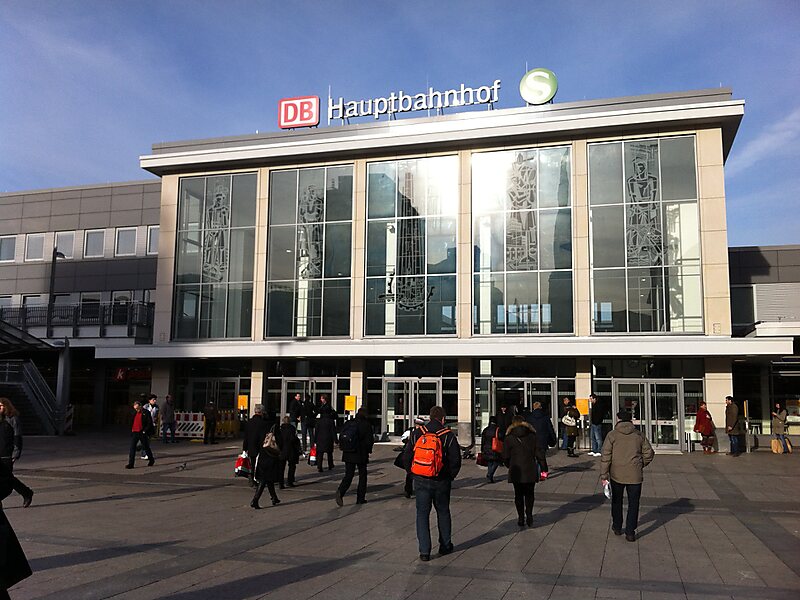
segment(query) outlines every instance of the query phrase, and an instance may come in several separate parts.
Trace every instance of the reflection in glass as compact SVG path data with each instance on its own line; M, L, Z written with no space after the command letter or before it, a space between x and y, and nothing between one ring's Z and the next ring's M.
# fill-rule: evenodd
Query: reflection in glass
M294 278L294 261L295 227L291 226L285 226L283 227L270 227L269 232L268 271L268 278L271 280L290 280Z
M539 208L556 207L568 207L570 203L570 181L569 148L549 148L539 150L538 154L539 160L539 193L538 204Z
M666 227L666 240L667 264L672 265L680 265L699 264L700 256L700 247L698 213L697 202L685 202L681 203L664 203Z
M633 332L665 331L663 270L659 268L651 269L629 269L627 277L628 289L628 300L629 330Z
M266 316L266 337L289 337L293 335L293 325L294 321L293 317L294 299L294 281L277 283L269 283L267 287L267 298L268 310Z
M474 334L490 334L505 333L505 327L504 274L498 274L482 273L475 276L475 280L473 296L473 312Z
M292 224L296 223L296 208L297 188L298 184L297 177L297 171L277 171L270 174L269 206L270 211L269 220L270 225L287 224Z
M351 167L347 166L328 168L326 175L326 221L348 221L352 220L353 183L353 171Z
M349 336L350 310L350 279L345 280L329 280L324 282L323 322L322 336Z
M589 163L590 205L623 203L622 170L622 143L604 143L602 144L591 144L588 149Z
M572 263L571 210L548 211L539 211L539 235L540 269L571 269Z
M428 277L429 295L427 305L426 334L456 334L456 276Z
M669 330L675 332L690 332L701 333L703 329L702 312L703 302L700 266L688 266L680 268L675 267L666 269L666 283L669 306Z
M569 333L573 331L573 297L572 276L571 272L560 272L540 273L540 295L541 333Z
M680 137L663 139L660 144L661 170L663 182L662 189L662 196L664 201L693 199L697 197L696 184L696 174L694 144L694 137Z
M594 267L625 267L625 223L623 217L624 209L622 205L613 206L591 207L592 263Z
M397 163L368 164L368 192L367 196L368 218L395 217L397 167Z
M507 333L539 333L538 273L509 273L506 277L506 291Z
M622 332L627 331L627 323L626 278L624 269L615 269L613 270L599 270L594 272L594 314L595 330L599 332Z
M325 235L325 278L334 278L349 277L351 268L351 223L326 224Z
M498 214L480 216L475 219L473 232L474 240L474 272L497 271L504 271L505 264L504 247L504 218L502 213Z

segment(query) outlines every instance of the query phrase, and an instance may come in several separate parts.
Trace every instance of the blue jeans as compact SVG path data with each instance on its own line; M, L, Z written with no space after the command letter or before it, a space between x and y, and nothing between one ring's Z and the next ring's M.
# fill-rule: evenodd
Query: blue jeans
M499 466L502 464L500 461L495 461L493 460L488 462L488 470L487 477L490 481L493 480L494 475Z
M600 454L603 442L602 424L598 425L592 424L590 426L590 431L592 446L592 452Z
M740 453L739 446L739 435L729 435L730 445L730 451L732 454L736 454Z
M561 439L561 449L566 450L568 446L568 440L567 431L565 426L562 426Z
M175 421L170 423L162 423L163 443L167 443L167 433L169 429L172 438L170 440L173 444L175 441Z
M788 448L787 439L785 434L775 434L777 439L781 441L783 446L783 450L785 454L789 452Z
M431 551L430 524L430 514L432 506L436 509L439 534L439 548L451 546L451 530L450 497L452 481L448 480L439 481L422 477L414 476L414 489L416 496L416 529L420 554L430 555Z

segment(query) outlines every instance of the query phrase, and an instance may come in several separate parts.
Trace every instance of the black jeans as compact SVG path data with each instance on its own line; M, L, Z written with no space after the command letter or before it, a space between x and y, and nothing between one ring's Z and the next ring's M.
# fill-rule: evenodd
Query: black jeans
M133 466L135 462L135 458L137 445L141 443L142 449L150 461L154 461L154 457L149 444L149 437L142 432L131 432L131 440L128 465Z
M263 492L265 487L268 489L270 496L273 501L277 499L274 482L262 480L259 484L252 501L252 503L258 504L258 502Z
M527 517L532 518L534 501L535 483L513 483L515 498L515 504L519 518Z
M10 476L12 490L15 491L24 498L31 495L33 493L31 489L26 486L26 485L13 475L13 460L9 458L3 458L2 461L3 465L8 469L8 473Z
M206 421L204 429L204 444L212 443L216 443L216 421Z
M623 491L627 490L628 502L628 507L625 526L625 533L629 535L634 535L638 524L638 517L642 484L623 484L611 480L612 500L611 508L612 514L612 528L618 531L622 529L622 513Z
M306 452L307 448L307 438L310 438L310 443L312 446L315 442L315 425L308 423L307 419L302 419L301 424L302 446L303 452Z
M279 462L279 467L281 475L280 483L281 487L287 483L290 485L294 484L295 480L296 467L297 465L292 461L288 461L285 459L281 459ZM288 464L288 477L285 477L286 473L286 468Z
M323 468L323 458L326 453L328 457L328 465L329 469L333 469L334 466L333 455L332 451L322 452L321 453L318 448L317 453L317 463L318 471L322 472Z
M345 474L338 488L339 494L343 497L349 488L354 477L356 468L358 468L358 472L359 476L356 497L358 502L364 502L367 486L367 463L355 463L345 462Z
M497 469L503 464L499 461L492 460L488 462L488 466L487 479L492 482Z
M406 472L404 487L404 493L408 496L414 495L413 481L413 477L410 472Z

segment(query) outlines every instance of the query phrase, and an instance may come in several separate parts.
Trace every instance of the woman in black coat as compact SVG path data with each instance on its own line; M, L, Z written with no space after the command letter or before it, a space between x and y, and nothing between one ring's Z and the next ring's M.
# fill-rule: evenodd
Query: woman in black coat
M542 451L537 442L537 437L535 429L521 417L517 416L513 420L511 425L507 430L504 442L503 457L509 470L509 481L514 485L515 503L518 514L518 525L523 526L527 522L528 527L533 524L533 511L535 484L539 479L539 470L543 465Z
M269 491L273 506L281 503L275 491L275 482L280 481L280 455L282 448L283 441L277 427L274 425L270 431L274 436L275 442L277 445L277 450L272 450L264 446L262 441L262 446L259 451L255 466L255 478L259 484L256 492L251 502L251 508L260 509L259 500L266 486Z
M290 487L295 487L295 474L300 455L300 441L297 435L297 431L291 422L289 417L284 417L280 430L281 446L279 471L280 469L280 489L284 489L285 483ZM285 478L287 464L288 466L288 478Z
M496 417L492 416L489 420L489 425L483 431L481 435L481 453L483 457L488 463L488 468L487 479L489 483L494 483L494 475L497 469L502 464L502 456L492 449L493 441L496 437L502 441L504 436L499 430Z
M331 471L334 465L333 460L333 454L334 446L337 442L336 425L336 416L332 409L326 404L321 407L316 423L316 451L317 465L319 473L323 471L323 454L328 453L328 467Z

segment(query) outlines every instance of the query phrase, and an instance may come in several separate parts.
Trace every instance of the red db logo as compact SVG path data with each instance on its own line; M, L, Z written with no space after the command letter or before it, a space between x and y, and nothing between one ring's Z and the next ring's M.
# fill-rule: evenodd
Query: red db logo
M279 114L279 128L284 129L300 127L315 126L319 124L320 116L319 112L320 100L318 96L301 97L281 99L278 106Z

